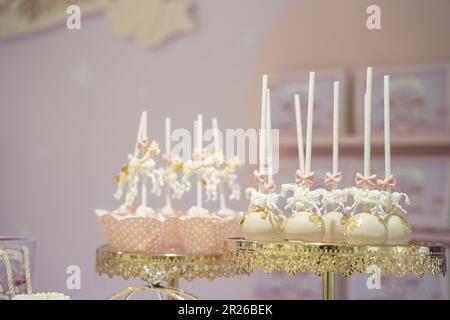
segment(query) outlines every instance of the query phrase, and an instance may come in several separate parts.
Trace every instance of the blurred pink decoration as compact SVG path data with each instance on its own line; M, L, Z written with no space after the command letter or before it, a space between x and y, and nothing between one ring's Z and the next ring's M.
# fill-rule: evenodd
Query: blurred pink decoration
M425 134L441 134L445 132L450 132L450 65L446 64L385 67L374 67L373 110L383 110L383 76L387 74L391 76L390 96L391 118L391 132L396 135ZM360 70L356 73L355 102L355 128L358 134L363 131L363 97L365 82L365 70ZM372 129L375 134L381 134L383 130L383 112L374 112L372 116Z
M295 133L295 129L294 112L294 94L299 94L301 103L302 113L306 114L309 71L301 71L295 72L289 71L284 73L274 74L270 76L271 81L270 85L271 89L272 107L272 127L280 129L281 135ZM316 76L314 110L314 132L321 135L331 135L332 121L333 118L331 104L333 100L333 81L339 81L341 85L341 90L345 90L346 81L344 72L339 70L316 71ZM341 95L340 105L342 106L341 128L345 128L346 111L345 106L345 95Z

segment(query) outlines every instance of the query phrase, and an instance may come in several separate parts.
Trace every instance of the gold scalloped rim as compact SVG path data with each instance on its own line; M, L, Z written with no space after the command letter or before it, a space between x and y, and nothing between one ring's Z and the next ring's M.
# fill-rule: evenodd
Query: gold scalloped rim
M196 278L206 278L210 280L221 277L228 277L246 273L241 269L237 270L228 264L225 264L220 254L200 255L160 254L123 252L111 250L105 245L98 248L96 254L96 270L100 275L105 274L110 277L119 276L125 279L134 278L139 278L147 282L154 283L162 281L169 281L182 278L191 281Z
M401 277L408 274L420 277L426 274L430 274L436 277L441 274L445 276L447 271L445 247L439 244L415 243L400 246L392 245L374 246L370 245L360 246L355 246L344 244L306 243L298 241L266 242L248 241L241 239L227 239L225 242L223 259L231 266L235 268L241 268L247 272L251 272L255 269L261 269L268 273L275 271L285 271L290 274L294 274L298 272L312 272L319 276L326 272L334 272L346 277L354 273L366 273L367 268L372 265L377 265L383 273L391 274L397 277Z

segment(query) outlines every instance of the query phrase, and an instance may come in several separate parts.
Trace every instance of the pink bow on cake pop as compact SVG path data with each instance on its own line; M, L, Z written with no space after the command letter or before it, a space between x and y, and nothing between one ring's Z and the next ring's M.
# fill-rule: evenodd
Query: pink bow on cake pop
M149 141L146 139L142 139L144 140L138 140L137 143L136 142L138 148L143 150L147 147L149 146Z
M299 170L297 170L295 176L295 181L297 185L302 185L307 184L305 185L312 186L315 182L315 173L313 172L308 173L310 174L305 174L305 175Z
M327 172L325 176L325 185L331 185L338 184L342 179L342 172L338 172L334 174Z
M197 161L202 161L204 160L206 155L205 150L198 150L194 149L194 151L192 153L192 160Z
M260 172L256 170L254 170L253 173L255 180L260 183L264 183L266 178L265 177L266 173L264 171Z
M273 181L269 183L267 182L266 181L266 174L264 171L260 172L256 170L254 170L253 174L255 179L258 183L262 183L267 191L267 192L272 193L276 190L276 185Z
M359 173L357 173L355 177L355 182L358 187L366 187L370 189L375 187L377 183L377 175L375 174L368 176L364 176Z
M276 185L273 181L269 183L264 183L264 187L266 188L267 192L272 193L276 190Z
M172 163L173 159L172 155L167 153L165 154L164 155L163 153L162 158L165 164L170 165Z
M377 182L378 185L382 191L385 191L389 189L395 189L396 187L396 181L393 175L391 175L389 176L383 180L384 179L378 179Z

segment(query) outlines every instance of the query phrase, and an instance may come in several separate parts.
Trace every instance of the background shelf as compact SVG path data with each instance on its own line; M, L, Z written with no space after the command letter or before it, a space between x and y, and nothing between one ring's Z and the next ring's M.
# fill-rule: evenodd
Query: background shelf
M391 142L392 146L392 155L409 155L420 156L424 155L428 156L433 155L450 155L450 133L446 134L434 135L399 136L393 137ZM363 136L360 134L347 134L341 136L339 146L341 155L363 155ZM313 152L322 155L332 155L332 140L330 136L320 135L313 136ZM280 135L280 152L284 154L293 155L297 155L297 142L295 133L285 133ZM372 135L372 152L374 156L380 155L384 155L384 139L382 135Z

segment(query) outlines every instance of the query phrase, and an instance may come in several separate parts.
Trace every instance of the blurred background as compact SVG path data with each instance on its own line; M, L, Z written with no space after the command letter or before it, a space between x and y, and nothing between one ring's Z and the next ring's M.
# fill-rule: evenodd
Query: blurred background
M302 105L306 107L307 74L312 70L317 72L313 157L313 169L320 175L331 168L332 82L339 79L342 89L341 166L347 184L351 184L355 171L362 171L362 119L365 67L374 66L373 137L374 170L383 173L382 76L391 74L391 104L393 170L401 191L408 193L413 204L408 210L414 240L450 243L449 219L450 173L450 0L401 0L393 1L339 0L244 0L211 1L188 0L92 0L88 1L0 0L0 228L0 235L37 238L32 277L35 291L59 291L78 299L101 299L133 282L95 274L95 249L106 241L94 213L96 208L111 209L119 205L112 197L115 188L113 178L133 146L140 112L148 109L150 137L162 142L164 117L171 116L174 128L192 129L195 116L201 112L207 120L217 115L220 128L246 128L258 126L261 73L268 73L273 94L273 120L281 135L279 183L292 180L297 164L292 94L298 91L302 96ZM293 279L285 274L255 272L249 277L214 280L182 281L181 286L205 298L222 299L282 298L316 299L321 297L321 281L312 274L299 274ZM382 290L366 290L366 276L339 279L339 297L353 299L449 299L449 279L382 277ZM77 264L81 271L81 290L67 290L67 267ZM370 30L366 24L368 7L374 4L381 9L381 29ZM66 9L71 3L81 7L81 29L71 29ZM195 200L193 193L175 204L185 210ZM250 166L240 170L242 186L249 184ZM229 206L242 210L248 204L243 200ZM152 206L158 208L164 202L152 197Z

